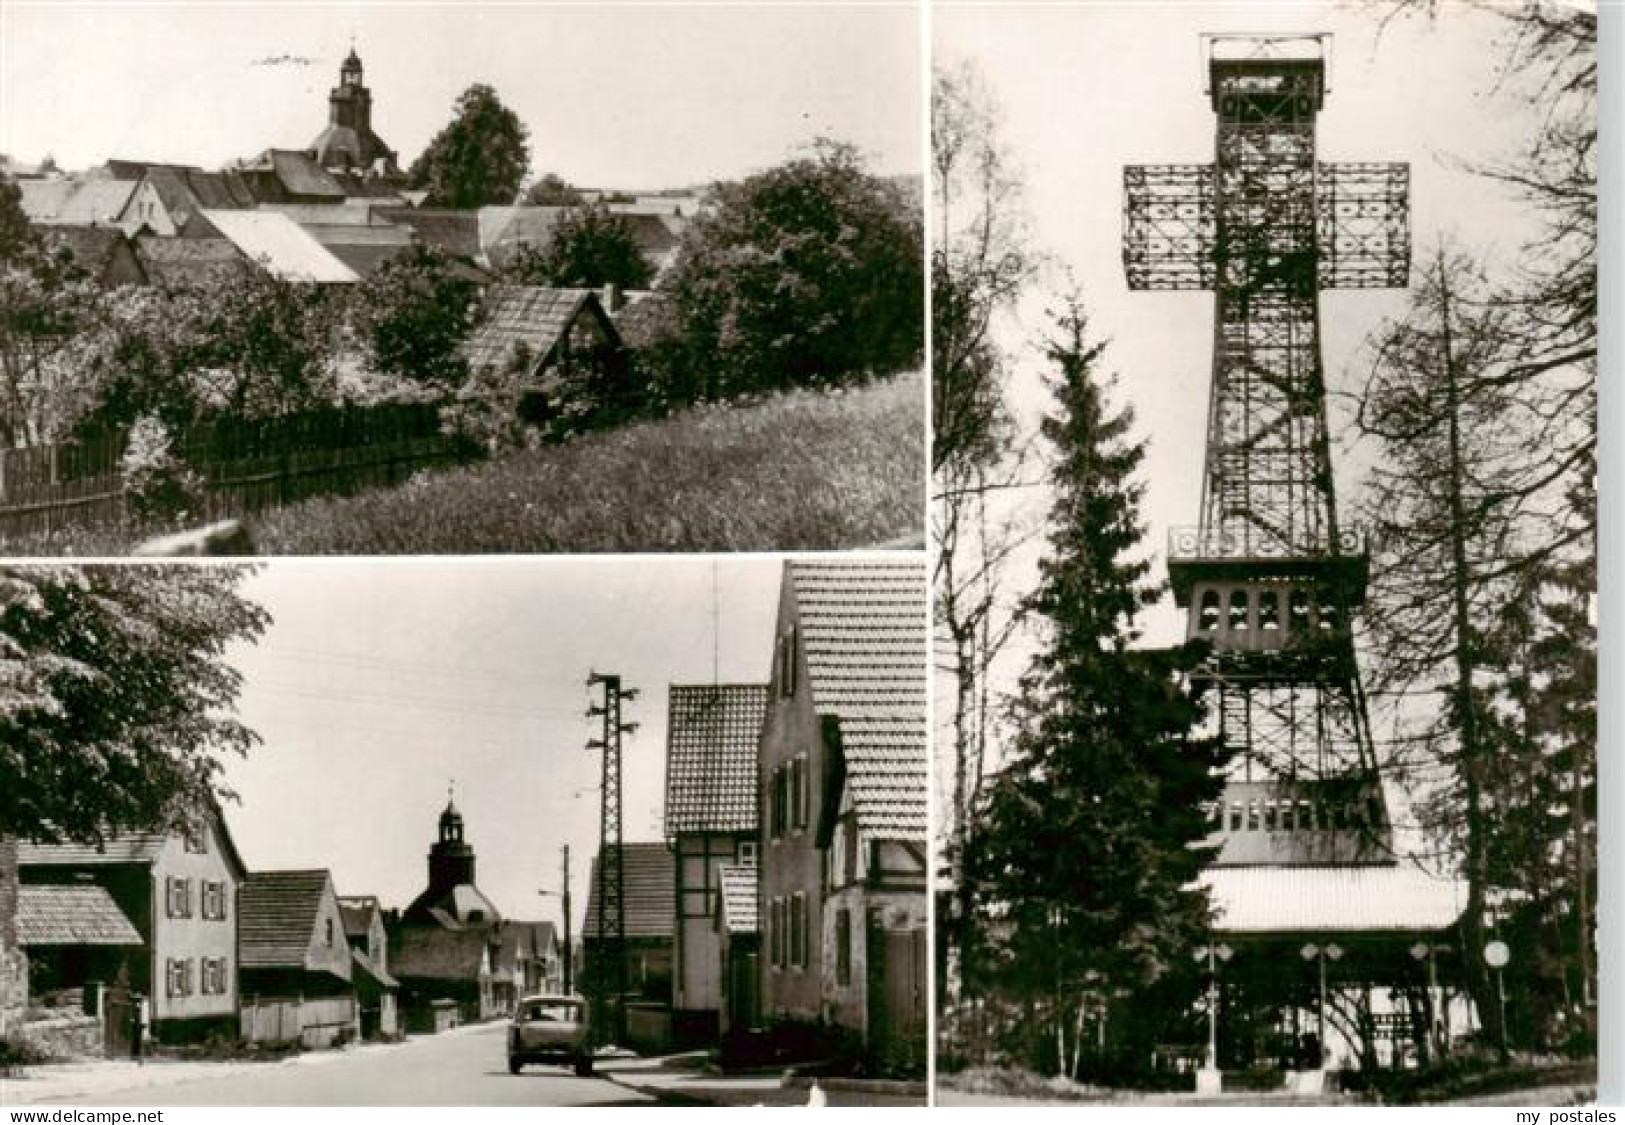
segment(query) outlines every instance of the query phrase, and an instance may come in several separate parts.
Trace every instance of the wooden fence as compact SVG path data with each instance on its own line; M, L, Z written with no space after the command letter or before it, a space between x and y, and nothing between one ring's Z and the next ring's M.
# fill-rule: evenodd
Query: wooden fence
M241 1005L239 1027L241 1038L249 1042L282 1043L297 1041L306 1049L323 1049L342 1039L355 1038L358 1030L358 1013L354 996L349 994L321 997L245 997Z
M451 441L441 432L438 410L433 404L397 404L368 408L322 410L260 421L229 420L197 426L178 435L171 449L201 478L204 488L203 510L192 514L201 521L242 515L316 496L349 494L366 489L400 484L419 468L447 461L454 455ZM82 441L0 451L0 545L9 539L118 523L128 514L119 467L130 435L125 430Z

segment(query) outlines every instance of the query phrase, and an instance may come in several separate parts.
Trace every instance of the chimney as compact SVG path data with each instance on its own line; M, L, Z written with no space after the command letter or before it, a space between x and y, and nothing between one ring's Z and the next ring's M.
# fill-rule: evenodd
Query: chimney
M608 282L602 287L601 300L606 312L612 315L618 311L625 302L619 286L612 282Z

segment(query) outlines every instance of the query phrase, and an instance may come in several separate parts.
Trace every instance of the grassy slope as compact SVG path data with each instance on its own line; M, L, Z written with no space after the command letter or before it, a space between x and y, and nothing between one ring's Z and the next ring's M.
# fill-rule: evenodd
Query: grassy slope
M923 387L918 373L843 392L788 394L746 407L710 407L418 479L403 488L342 499L308 501L258 517L253 531L263 554L325 554L785 550L861 547L904 538L923 543Z

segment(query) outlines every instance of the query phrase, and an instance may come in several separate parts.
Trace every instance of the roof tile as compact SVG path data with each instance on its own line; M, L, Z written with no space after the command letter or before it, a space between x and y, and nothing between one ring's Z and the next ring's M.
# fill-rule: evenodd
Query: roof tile
M766 709L768 689L766 684L672 685L668 688L667 783L664 830L669 838L685 832L720 832L753 831L757 828L756 798L757 748Z

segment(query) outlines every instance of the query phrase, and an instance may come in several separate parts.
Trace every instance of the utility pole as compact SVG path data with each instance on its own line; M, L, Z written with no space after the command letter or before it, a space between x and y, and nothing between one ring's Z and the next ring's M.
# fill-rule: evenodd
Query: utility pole
M610 1021L616 1042L625 1042L624 1001L627 990L627 971L625 941L624 882L622 856L622 736L635 730L638 724L621 722L622 703L637 698L637 689L623 689L619 674L590 672L587 683L589 688L602 687L602 701L588 707L587 718L602 718L602 737L588 740L587 749L602 751L600 840L596 890L598 905L596 937L599 943L600 959L591 976L600 1006L613 997L613 1009Z
M563 991L565 995L572 995L573 952L571 912L570 849L566 843L562 850L562 876L563 938L564 948L563 971Z

